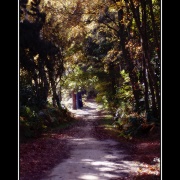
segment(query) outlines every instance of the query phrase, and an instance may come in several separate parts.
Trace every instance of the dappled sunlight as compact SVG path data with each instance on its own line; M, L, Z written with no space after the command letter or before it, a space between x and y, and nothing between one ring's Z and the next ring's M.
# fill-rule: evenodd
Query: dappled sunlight
M90 116L92 118L96 118L97 116L93 114L93 113L97 112L96 108L90 108L84 107L81 109L76 109L76 110L69 108L69 110L73 115L77 117L78 116Z
M139 161L139 165L137 173L139 175L147 174L148 175L160 175L160 163L158 162L154 164L148 165L150 164L144 163L140 163Z
M89 143L95 143L96 141L96 139L87 137L83 138L74 138L71 140L76 142L74 143L78 143L76 141L84 142Z
M93 162L93 160L89 159L83 159L80 161L85 162Z
M150 167L149 166L149 165L145 163L141 163L137 161L126 161L122 160L116 163L111 161L104 161L106 160L99 161L88 159L82 159L81 162L82 163L83 161L84 165L82 166L86 167L85 163L91 165L94 169L95 172L90 174L82 175L79 176L79 179L84 179L84 180L91 176L98 179L114 178L123 177L124 175L131 174L131 176L137 175L141 175L144 173L146 173L150 175L159 175L159 171L154 167L158 165L157 164ZM119 157L114 157L114 159L117 159ZM106 159L105 157L104 159Z
M106 155L105 158L108 159L115 159L118 158L112 155Z
M80 109L72 109L72 100L67 102L69 103L65 105L71 113L72 113L74 117L79 118L80 116L80 118L84 117L86 121L87 120L91 120L99 118L106 118L110 117L109 113L105 112L101 112L102 107L101 105L97 105L97 104L93 102L95 101L90 102L86 102L86 100L83 104L83 107ZM98 113L99 112L100 112L102 113Z
M89 174L85 174L80 176L79 175L79 179L80 179L87 180L85 179L90 180L98 180L99 178L95 175Z
M125 160L125 158L131 156L125 152L121 149L114 148L117 146L117 142L112 140L108 140L100 141L94 138L86 137L82 138L69 138L69 142L71 147L73 148L71 152L71 156L63 162L54 168L48 178L42 180L49 180L50 176L55 178L52 180L65 179L72 180L76 179L83 180L107 180L115 178L121 178L137 176L142 176L146 174L154 176L158 176L160 173L160 169L157 168L158 162L156 164L150 165L139 161Z
M81 163L83 162L83 166L86 167L91 167L92 171L88 172L87 173L87 174L82 173L82 175L78 176L78 179L82 179L86 180L87 179L91 176L94 178L101 179L105 179L122 177L128 176L126 175L129 174L133 175L137 174L138 168L138 164L137 162L133 162L129 161L129 162L121 160L123 161L121 161L116 163L111 161L102 160L102 161L87 159L83 160L82 158ZM117 157L116 157L114 158L119 158Z
M84 120L83 125L79 124L72 129L73 136L67 137L68 143L71 148L70 157L64 161L60 164L53 168L51 172L47 178L41 180L50 180L52 176L54 180L66 180L64 179L73 180L106 180L120 178L127 178L129 179L134 176L141 176L144 172L150 175L159 175L159 172L157 168L155 170L155 163L151 166L140 161L129 158L133 155L125 151L125 149L121 148L119 142L111 139L99 140L93 137L93 122L99 118L104 117L107 115L106 113L102 114L97 110L96 102L95 104L90 102L85 104L83 108L75 110L69 109L76 117L80 117ZM142 148L146 146L146 144L140 144Z
M105 175L111 176L109 174L109 172L113 172L113 177L117 177L123 173L136 173L138 169L139 165L139 163L135 161L127 161L121 160L121 155L116 155L118 156L111 156L111 158L110 158L106 156L104 157L99 157L99 159L103 158L101 159L103 160L87 159L83 159L78 163L83 163L85 167L86 166L88 165L93 167L96 172L97 170L99 174L103 173L105 177Z
M147 179L152 179L151 175L159 178L160 171L161 139L162 135L161 130L162 123L161 118L161 87L161 57L161 2L156 0L145 1L131 0L109 0L19 0L19 7L19 77L18 118L19 167L21 180L118 180L122 179L137 180L135 176L145 180L142 176L147 175ZM173 127L173 120L168 128Z
M69 141L73 150L71 153L71 157L62 163L55 167L50 176L57 176L57 179L71 179L72 176L75 179L80 179L84 180L97 179L104 180L112 178L125 177L129 174L135 174L138 170L139 163L132 161L123 161L124 157L128 156L121 150L114 148L110 152L109 148L117 146L117 142L112 140L99 141L94 138L84 137L82 138L70 138Z

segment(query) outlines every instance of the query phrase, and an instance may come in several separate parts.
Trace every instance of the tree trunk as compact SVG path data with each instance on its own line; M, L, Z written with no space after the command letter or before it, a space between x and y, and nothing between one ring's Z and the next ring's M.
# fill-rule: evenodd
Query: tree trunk
M156 29L155 20L153 10L152 0L148 0L150 11L151 18L153 31L155 46L156 46L156 50L158 57L159 61L161 57L160 50L160 43L159 43L157 34Z
M118 12L119 28L118 36L120 40L120 48L122 51L123 58L124 58L127 64L127 68L129 73L130 80L132 85L133 94L135 99L135 111L139 112L140 102L139 103L140 97L140 90L139 86L138 77L135 71L134 72L135 67L133 63L129 53L127 49L125 47L125 43L124 28L124 24L121 23L121 21L123 18L123 11L121 8Z
M48 95L49 87L49 82L48 82L46 73L44 67L44 56L42 56L40 55L38 63L39 68L38 66L39 72L39 77L41 81L39 85L40 86L40 90L39 99L40 104L43 103L42 106L45 102L46 103Z
M136 24L139 31L142 42L143 52L145 60L147 67L149 78L151 84L152 82L152 85L150 85L151 89L152 97L154 93L155 95L155 97L152 98L154 98L156 97L157 103L157 107L156 105L156 101L154 107L155 108L156 106L156 112L159 108L160 102L160 95L158 86L157 81L154 74L152 67L150 63L149 50L147 36L146 24L147 20L146 7L146 1L141 0L142 10L142 23L141 25L140 20L137 16L136 9L132 0L130 0L130 5L133 15L135 19ZM155 99L152 99L153 100L152 103L154 104Z
M111 83L111 88L112 96L114 97L116 93L116 87L115 89L116 83L116 79L114 66L113 62L110 62L109 65L109 72Z
M144 57L143 58L143 80L145 88L144 94L145 100L145 107L147 113L149 110L149 100L148 87L147 74L146 65Z
M58 107L60 107L60 103L59 98L56 91L56 84L54 78L54 72L49 71L51 72L49 72L49 77L51 84L51 86L53 94L53 98L52 99L53 103L53 107L56 107L56 103Z

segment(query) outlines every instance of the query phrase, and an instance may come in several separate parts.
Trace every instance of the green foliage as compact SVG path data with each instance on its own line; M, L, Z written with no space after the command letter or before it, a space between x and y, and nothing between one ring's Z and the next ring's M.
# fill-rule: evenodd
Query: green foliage
M129 75L123 70L120 72L121 76L119 83L120 83L118 87L117 85L115 88L116 92L115 95L111 90L112 85L111 81L107 81L109 74L105 72L103 78L99 79L99 81L97 82L95 87L98 93L96 98L97 102L102 103L104 108L108 109L113 113L111 114L115 114L115 113L120 106L123 112L124 111L126 113L130 113L132 110L133 106L132 101L133 103L133 98L132 89L130 83Z
M143 8L141 2L136 10L137 16L143 25L140 33L136 23L135 17L133 17L132 8L128 2L125 9L125 1L109 1L106 3L99 1L67 1L65 2L52 0L50 4L43 1L34 1L30 2L22 0L20 2L20 86L19 90L20 100L20 125L24 131L25 136L30 137L42 132L48 128L58 126L62 120L69 117L68 112L63 109L55 109L47 105L47 100L49 93L53 91L54 97L58 86L63 90L76 90L85 89L89 92L97 92L96 100L103 104L104 108L108 109L114 114L121 107L121 114L117 122L123 130L124 135L131 135L141 125L138 124L140 117L136 116L129 117L133 113L134 101L138 99L144 98L144 92L135 99L132 89L138 82L140 88L145 91L144 79L142 77L143 66L147 68L148 73L151 69L154 76L153 83L157 82L157 88L153 90L155 95L159 94L157 89L160 89L160 60L157 56L158 43L160 35L160 0L152 0L155 25L155 32L153 32L153 20L150 11L150 2L148 2L144 12L142 12ZM150 70L148 64L144 65L142 60L143 55L148 54L151 68ZM124 16L120 23L118 19L118 10L123 8ZM147 114L147 121L155 121L156 117L152 115L151 110ZM142 41L149 47L143 48L139 40L142 39L141 34L147 35ZM147 92L151 92L150 83L148 77L147 75L147 81L148 85ZM146 21L144 23L142 16L146 13ZM123 56L123 48L127 49L124 54L128 57ZM134 79L129 74L138 75ZM149 97L149 106L153 100ZM136 7L137 1L132 1ZM84 22L86 18L90 22ZM120 44L124 41L124 47ZM156 96L155 102L159 99ZM146 48L148 52L143 52ZM126 125L128 127L125 134Z
M128 118L127 130L126 128L125 130L125 134L134 135L136 131L139 127L144 121L142 117L140 117L136 114L133 115Z
M154 128L159 125L157 122L158 121L148 121L145 115L145 114L130 113L130 114L125 115L122 117L120 117L115 121L113 123L114 128L118 130L119 136L121 136L128 139L132 139L134 137L142 137L148 134Z
M107 81L103 81L102 79L100 80L99 80L96 84L95 88L98 93L97 94L96 100L97 102L102 104L105 109L111 109L109 108L113 106L110 105L110 98L112 98L112 94L110 90L111 83ZM106 77L106 74L105 75Z
M67 109L60 108L60 109L52 107L49 107L45 109L42 109L40 110L35 107L21 106L20 109L20 117L19 121L20 127L20 139L30 138L34 138L40 136L42 133L47 131L53 128L59 127L62 123L64 127L65 125L66 124L64 123L73 121L73 119Z
M39 104L37 101L36 96L34 89L34 86L32 85L30 76L28 72L26 71L22 73L21 72L20 79L19 88L20 102L20 106L33 106Z
M32 137L36 137L37 136L41 133L42 133L43 128L46 128L43 125L42 121L38 118L38 115L36 111L29 107L25 106L21 106L20 109L20 138L28 137L28 138Z
M132 91L132 87L130 83L130 81L129 74L124 71L126 70L123 70L120 72L121 76L121 85L119 89L118 88L118 92L117 95L121 102L130 103L132 101L133 95Z

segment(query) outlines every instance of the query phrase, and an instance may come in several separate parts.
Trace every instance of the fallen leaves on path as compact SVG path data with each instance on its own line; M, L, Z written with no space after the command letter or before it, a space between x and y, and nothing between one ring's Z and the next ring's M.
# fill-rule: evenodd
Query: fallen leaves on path
M61 162L64 158L68 158L68 155L69 149L66 144L65 136L64 134L60 134L56 133L58 134L51 134L51 136L47 137L43 137L29 141L28 143L24 143L20 144L20 148L19 153L20 157L19 161L20 171L19 169L20 180L38 180L42 178L47 172L57 164Z
M128 152L132 155L125 158L125 159L129 161L133 161L137 162L137 166L139 167L137 173L129 176L130 177L127 177L128 180L159 180L161 179L160 174L161 170L160 163L161 150L160 139L160 131L152 135L139 138L134 138L130 140L126 139L122 137L119 137L116 135L107 130L96 122L94 132L95 137L99 139L100 140L109 139L107 138L114 139L115 139L120 142L117 148L122 148L127 152ZM111 179L114 180L122 180L126 178L117 178L119 179Z
M46 134L41 137L36 139L30 140L26 143L21 143L19 149L19 153L20 157L19 162L19 170L20 180L39 180L48 174L50 170L65 159L69 157L71 149L68 145L66 139L69 137L73 137L78 134L73 128L71 128L61 131L56 131ZM119 141L119 145L115 148L122 148L132 156L125 157L125 160L137 162L138 168L139 166L137 173L123 179L134 180L160 180L160 134L157 133L152 136L140 138L134 138L130 140L120 137L118 137L113 134L109 133L106 129L99 125L97 120L94 125L94 130L92 131L93 137L94 137L100 140L111 139L111 138ZM75 125L83 128L85 122L79 119ZM114 180L123 180L121 178L111 179Z

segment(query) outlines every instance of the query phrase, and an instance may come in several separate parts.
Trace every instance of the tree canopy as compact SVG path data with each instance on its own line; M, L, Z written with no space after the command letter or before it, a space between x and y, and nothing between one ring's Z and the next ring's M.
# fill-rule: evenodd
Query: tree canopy
M50 103L49 98L52 95L52 106L61 108L61 101L59 94L63 96L62 92L76 90L85 89L87 92L94 91L96 95L96 100L101 103L114 115L120 108L127 116L135 113L142 116L148 121L155 121L160 123L161 95L161 54L160 39L161 29L160 24L161 16L160 12L161 4L160 0L76 0L20 0L20 5L19 9L20 13L19 31L20 37L20 60L19 58L20 70L19 92L20 98L20 108L28 107L34 109L38 112L44 108Z

